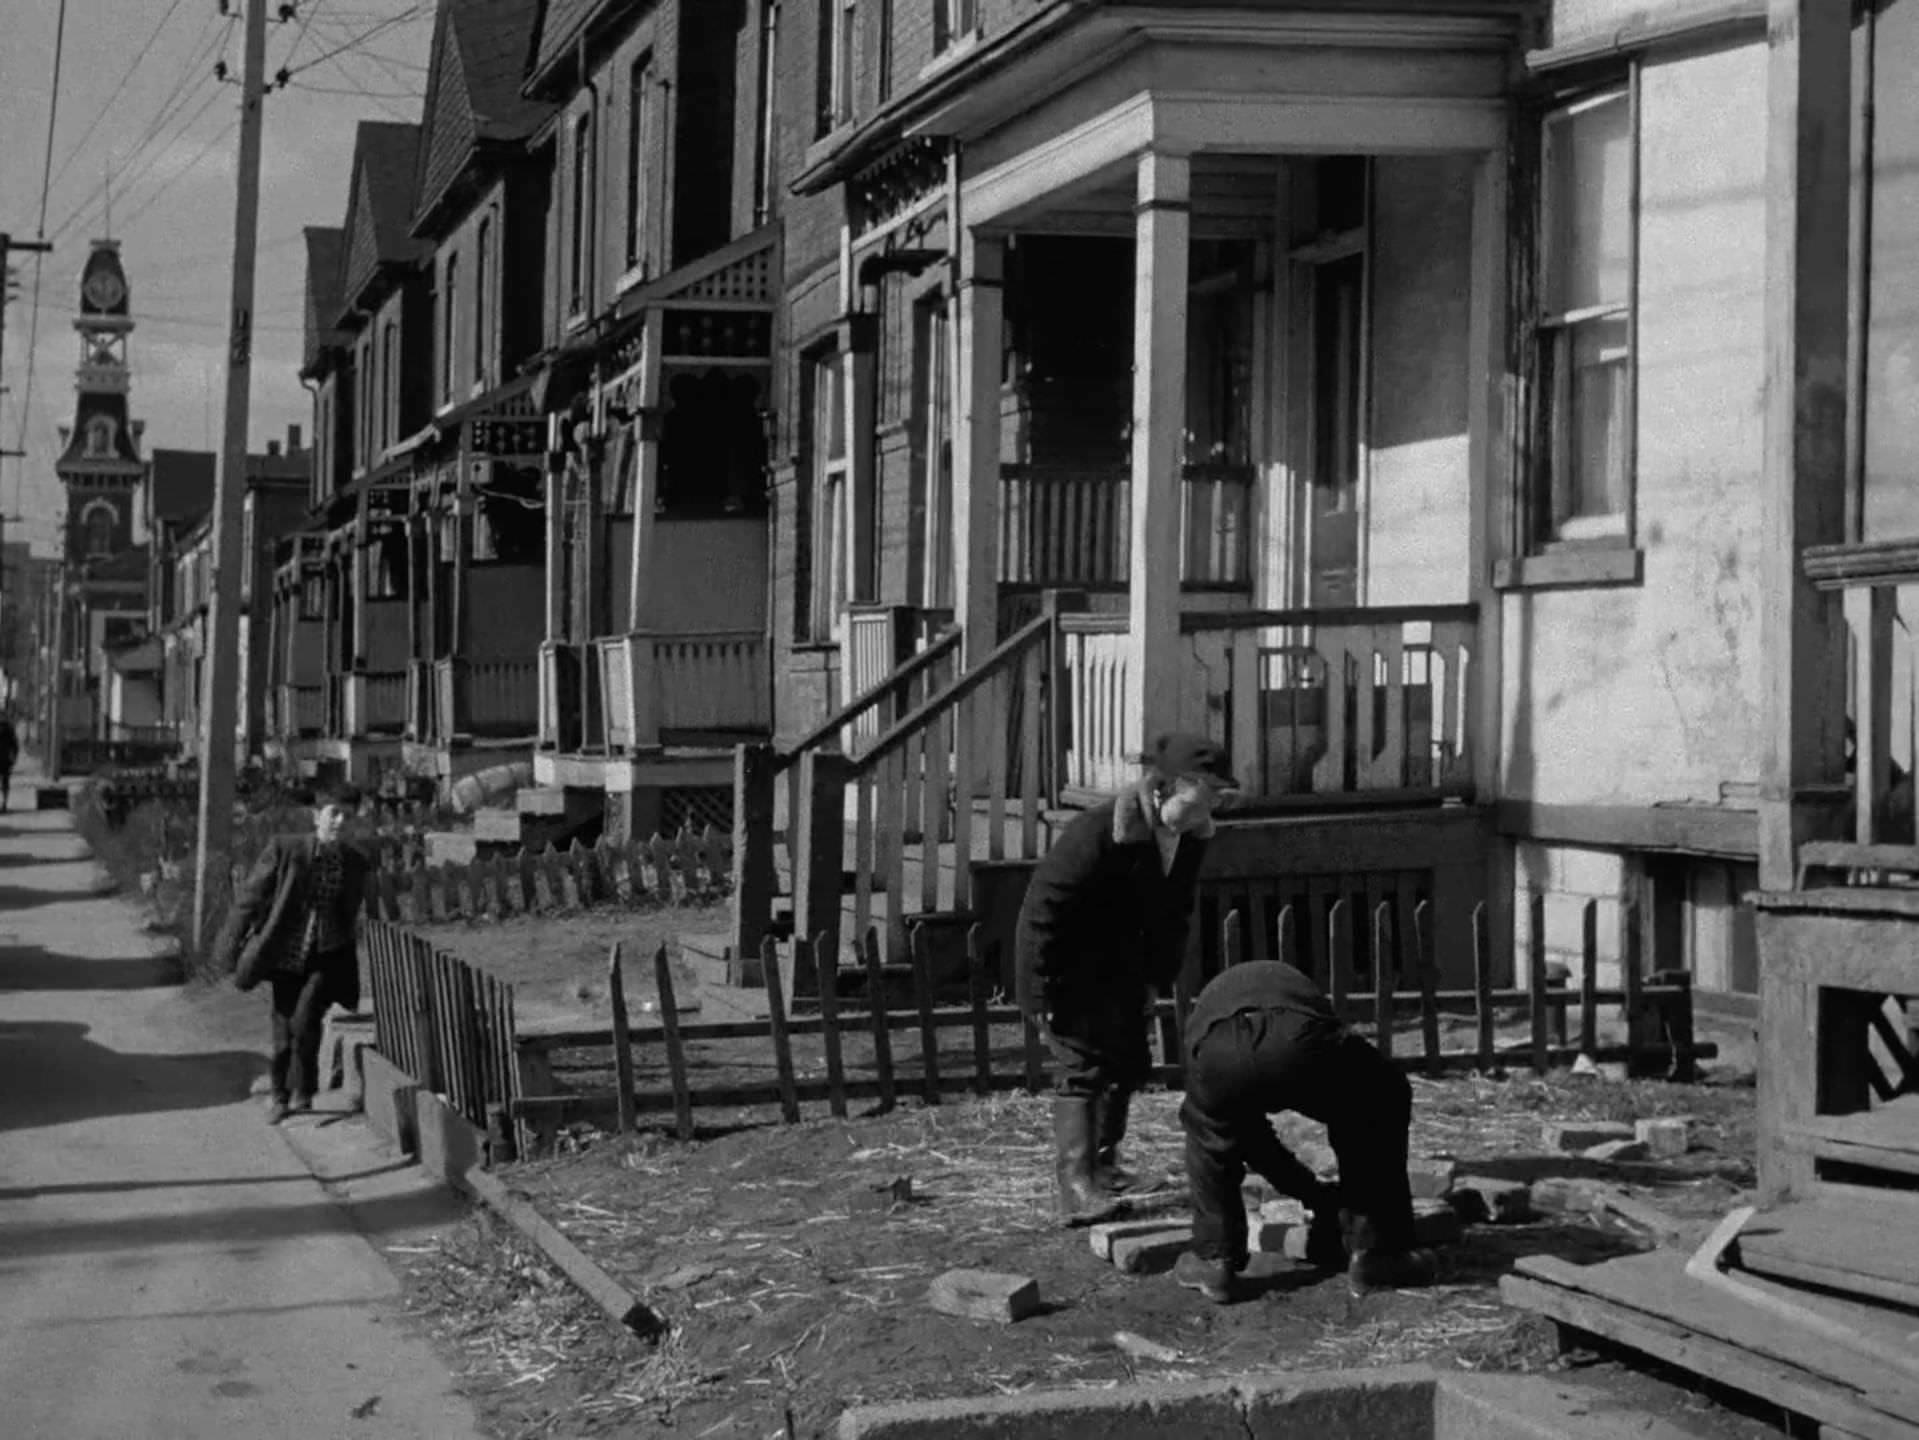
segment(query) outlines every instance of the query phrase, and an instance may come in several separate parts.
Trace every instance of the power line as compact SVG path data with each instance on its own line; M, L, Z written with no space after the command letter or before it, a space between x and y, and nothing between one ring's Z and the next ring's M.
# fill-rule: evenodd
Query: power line
M322 54L315 59L286 72L288 76L300 73L343 53L358 48L374 36L415 16L426 7L416 3L403 12L378 23L357 34L345 42Z
M66 0L60 0L58 8L41 192L38 210L36 240L44 242L46 238L45 222L52 177L52 168L64 45L64 27L67 9ZM31 404L36 370L37 331L41 305L44 251L36 251L29 317L26 366L21 401L21 421L14 448L25 450L26 414ZM24 460L15 470L13 510L17 512L25 468Z
M311 0L311 3L307 5L298 30L283 59L283 67L291 63L325 0Z
M130 162L121 172L124 183L122 190L123 201L148 180L175 144L183 140L204 114L213 107L220 95L220 89L216 86L202 100L198 107L161 142L149 150L145 145L136 155L137 163ZM91 217L98 207L89 206L70 217L67 223L77 228L79 223Z
M163 196L168 193L168 184L181 180L198 166L214 148L232 134L239 124L239 117L236 113L221 130L211 137L193 157L175 173L168 177L168 181L157 188L122 222L129 229L141 217Z
M115 83L106 103L98 108L78 141L70 148L53 178L55 184L63 176L89 140L101 121L125 92L127 83L142 62L149 57L158 38L179 8L183 0L173 0L161 18L136 52L133 60Z

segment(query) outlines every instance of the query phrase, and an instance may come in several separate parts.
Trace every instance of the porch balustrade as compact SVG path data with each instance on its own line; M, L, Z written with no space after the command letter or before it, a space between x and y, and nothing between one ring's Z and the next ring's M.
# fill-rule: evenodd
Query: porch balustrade
M1329 797L1469 798L1474 788L1474 758L1470 735L1476 606L1452 606L1191 613L1181 623L1195 681L1184 706L1189 725L1222 736L1250 801L1326 801ZM1124 615L1062 615L1062 651L1070 688L1062 773L1069 792L1111 791L1135 776L1142 740L1128 699L1132 648Z
M606 707L607 745L614 750L653 747L675 736L724 734L730 732L763 733L771 726L771 680L765 635L759 630L697 633L639 632L595 641Z
M278 707L276 719L280 736L288 739L323 734L327 723L327 688L319 685L282 685L278 688Z
M1131 543L1130 470L1126 465L1001 465L999 582L1024 587L1123 590L1128 582ZM1191 589L1240 589L1250 585L1252 501L1256 473L1252 466L1204 464L1183 467L1181 583Z
M353 677L358 702L354 735L400 734L406 724L408 672L402 670L362 673Z
M534 732L538 719L538 659L485 659L445 658L433 663L433 682L441 737L466 736L500 738L524 736Z
M341 674L330 674L324 684L324 735L333 738L343 738L349 734L348 691L348 676Z
M849 701L872 690L952 623L951 610L888 605L855 605L847 609L841 652L844 697ZM857 753L876 740L893 718L882 705L857 710L840 735L840 746L847 754Z
M430 743L442 738L442 716L446 714L435 675L435 662L417 659L409 662L407 673L407 714L405 734L408 739L422 743Z
M543 641L540 659L539 744L542 748L568 754L599 750L607 744L602 699L603 671L596 642Z

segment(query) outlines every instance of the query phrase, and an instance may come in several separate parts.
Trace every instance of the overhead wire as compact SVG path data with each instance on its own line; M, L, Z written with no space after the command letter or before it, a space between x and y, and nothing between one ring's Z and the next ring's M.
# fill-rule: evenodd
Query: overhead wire
M67 0L60 0L57 17L41 188L36 226L36 240L44 240L46 236L46 218L52 179L53 158L61 85ZM37 335L41 305L44 251L35 251L29 316L26 364L22 390L20 423L14 448L25 450L26 417L32 402L36 365ZM23 462L16 466L11 512L18 513L26 466ZM0 272L0 283L4 283L4 274Z
M80 137L68 150L53 177L53 183L57 184L83 149L101 122L127 90L127 84L141 64L149 58L161 34L181 6L184 0L173 0L146 39L135 52L133 60L114 83L107 101L95 110L91 119Z
M289 67L287 74L289 78L348 51L358 49L375 36L416 16L428 7L422 3L415 3L398 14L377 23L360 32L310 61L296 67Z
M178 170L166 178L167 182L156 188L128 215L124 223L130 227L149 210L163 196L169 193L169 186L189 174L222 142L238 128L240 116L236 113L221 130L209 138L199 151Z

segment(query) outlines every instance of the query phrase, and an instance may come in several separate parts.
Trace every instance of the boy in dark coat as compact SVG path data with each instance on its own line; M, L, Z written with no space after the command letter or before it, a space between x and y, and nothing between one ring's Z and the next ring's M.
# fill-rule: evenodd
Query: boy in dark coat
M215 952L232 969L236 986L245 992L266 981L272 998L271 1123L278 1123L293 1109L310 1109L318 1087L318 1052L324 1015L332 1003L350 1011L358 1005L357 924L371 862L340 836L345 821L359 803L359 792L348 785L324 789L314 800L312 836L279 836L268 842L234 901Z
M18 736L12 717L8 715L0 715L0 811L10 810L10 793L12 774L17 762L20 748Z
M1117 1149L1126 1131L1130 1099L1150 1073L1146 1018L1155 987L1171 986L1183 962L1187 922L1215 807L1236 785L1221 747L1195 735L1167 734L1154 741L1139 785L1075 818L1035 869L1018 919L1016 948L1021 1004L1041 1024L1056 1064L1055 1156L1061 1218L1070 1225L1090 1224L1115 1213L1132 1178L1119 1167Z
M1249 1168L1312 1211L1307 1259L1328 1267L1345 1264L1354 1293L1427 1281L1435 1268L1431 1252L1414 1248L1413 1212L1407 1170L1411 1088L1404 1075L1372 1045L1340 1023L1320 987L1298 969L1279 961L1232 965L1208 983L1192 1005L1184 1035L1186 1093L1181 1112L1193 1217L1193 1246L1175 1265L1176 1281L1221 1304L1234 1298L1236 1278L1247 1262L1247 1221L1240 1187ZM1324 1123L1340 1169L1337 1188L1322 1182L1279 1141L1268 1116L1284 1108Z

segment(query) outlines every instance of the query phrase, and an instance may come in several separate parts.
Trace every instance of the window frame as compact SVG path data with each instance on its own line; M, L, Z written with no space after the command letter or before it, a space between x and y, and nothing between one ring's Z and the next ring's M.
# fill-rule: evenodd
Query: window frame
M761 0L761 22L759 67L756 79L755 162L753 182L753 223L757 228L771 219L778 76L778 55L780 0Z
M489 378L488 361L492 347L488 339L487 328L489 320L489 286L492 281L491 249L493 242L492 214L481 216L476 228L473 312L473 354L472 381L475 388L484 388Z
M645 149L652 130L648 122L647 95L654 83L652 77L653 53L650 48L635 57L627 71L626 160L626 205L624 255L625 277L630 281L642 280L652 272L652 259L647 234L652 218L651 193L652 169Z
M381 332L380 401L380 426L379 441L373 456L369 456L369 469L377 462L378 457L397 440L399 415L399 353L397 321L390 316L383 323Z
M1530 380L1520 455L1514 478L1512 556L1496 565L1495 584L1503 588L1575 587L1639 583L1643 578L1643 552L1638 548L1639 298L1642 151L1640 67L1636 60L1554 95L1529 118L1536 148L1530 158L1535 180L1531 250L1532 280L1524 323ZM1627 180L1624 198L1626 249L1623 298L1562 311L1551 308L1547 291L1552 272L1556 208L1552 182L1553 127L1612 103L1626 106ZM1568 467L1567 437L1573 433L1572 351L1582 333L1623 321L1625 329L1622 360L1621 513L1616 532L1561 535L1556 490Z
M571 195L567 317L572 320L583 318L587 311L588 232L590 228L590 151L593 111L587 110L574 117L568 129L573 152L570 173Z
M854 113L855 89L854 76L859 18L859 0L820 0L819 23L817 29L815 139L823 139L852 120Z
M915 421L923 508L921 578L921 604L931 610L949 609L954 606L952 537L953 503L952 443L954 438L953 321L950 298L942 288L934 288L915 305L916 336Z
M837 344L827 344L803 353L801 367L805 504L802 513L804 568L796 567L795 641L799 646L828 647L835 645L839 616L845 605L846 571L846 504L852 476L852 438L845 433L846 356ZM832 456L833 417L839 418L840 453ZM832 410L824 409L830 397Z
M936 57L941 57L973 41L980 34L979 0L933 0L933 52Z
M457 348L459 336L458 314L459 304L458 284L460 255L456 249L446 255L442 270L440 318L441 322L441 364L440 387L442 405L449 405L455 400L454 387L457 370Z

